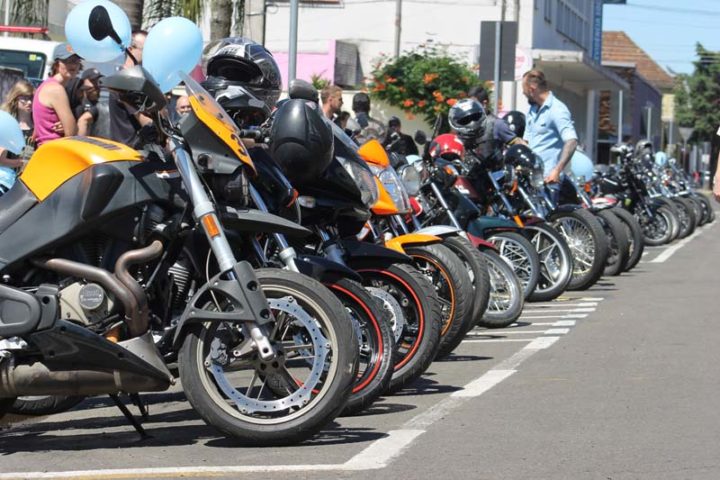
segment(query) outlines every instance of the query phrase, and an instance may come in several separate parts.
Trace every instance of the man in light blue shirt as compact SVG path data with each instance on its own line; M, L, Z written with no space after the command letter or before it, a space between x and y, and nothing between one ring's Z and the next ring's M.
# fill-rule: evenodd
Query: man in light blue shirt
M559 190L561 175L564 169L570 161L577 146L578 138L571 115L566 105L553 95L549 88L544 74L538 70L532 70L525 73L523 79L523 92L531 105L527 117L524 138L528 143L529 147L543 160L545 180L553 195L555 201L559 195Z

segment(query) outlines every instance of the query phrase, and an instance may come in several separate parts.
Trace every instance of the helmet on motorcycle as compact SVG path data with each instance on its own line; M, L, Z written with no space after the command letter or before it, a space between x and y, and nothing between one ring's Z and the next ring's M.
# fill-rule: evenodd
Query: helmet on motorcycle
M636 145L635 151L635 155L639 157L645 154L654 154L654 148L653 144L650 140L644 139L646 140L640 140Z
M522 112L516 111L510 111L502 118L508 125L510 129L514 132L516 136L522 138L524 134L526 125L526 120L525 116Z
M591 159L583 152L579 150L576 150L571 159L571 170L574 176L579 179L582 179L586 182L591 180L594 175L594 165Z
M542 168L538 158L528 146L521 144L516 144L508 148L504 153L503 158L506 164L528 173L532 173L537 167Z
M468 139L475 138L482 134L486 118L486 114L481 104L473 99L464 99L459 101L452 106L448 115L448 121L451 128L456 132L458 136L464 139Z
M282 79L280 71L272 55L266 48L250 39L242 37L229 37L210 44L205 48L204 53L207 61L206 72L207 76L222 77L232 85L243 87L257 99L263 101L269 110L273 109L280 95L282 87Z
M448 133L440 135L432 141L429 147L429 154L433 159L440 158L447 160L463 159L465 153L465 149L463 144L456 135Z
M296 186L317 179L332 161L334 152L334 139L331 127L323 118L316 105L301 99L291 99L282 104L275 113L272 123L270 153L288 178Z
M215 99L232 118L240 128L245 128L249 126L259 126L269 117L272 111L264 101L256 97L250 89L221 77L209 76L202 85Z

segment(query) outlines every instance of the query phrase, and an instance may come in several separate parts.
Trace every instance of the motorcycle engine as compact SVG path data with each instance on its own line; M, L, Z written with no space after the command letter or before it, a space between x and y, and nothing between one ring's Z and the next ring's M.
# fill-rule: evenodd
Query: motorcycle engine
M72 321L78 322L88 326L100 322L108 317L114 310L114 303L112 298L108 294L103 287L95 283L91 283L80 281L71 284L67 286L60 291L60 302L61 318Z

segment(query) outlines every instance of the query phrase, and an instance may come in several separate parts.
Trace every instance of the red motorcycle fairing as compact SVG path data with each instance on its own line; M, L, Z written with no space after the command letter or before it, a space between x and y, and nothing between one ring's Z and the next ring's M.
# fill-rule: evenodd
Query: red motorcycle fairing
M455 181L454 186L457 190L468 198L475 201L479 201L482 199L480 195L476 190L468 178L464 176L458 176Z
M490 249L496 252L500 252L499 251L496 246L492 243L488 241L476 236L466 232L468 240L473 244L475 248L478 248L482 250L486 250Z

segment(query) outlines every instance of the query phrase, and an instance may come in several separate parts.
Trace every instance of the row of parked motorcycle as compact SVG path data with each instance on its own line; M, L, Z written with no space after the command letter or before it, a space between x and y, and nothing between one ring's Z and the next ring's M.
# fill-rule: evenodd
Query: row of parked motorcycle
M318 91L303 81L292 82L288 96L271 112L254 92L274 62L268 51L247 40L230 39L217 44L206 65L208 80L202 86L185 73L180 74L193 111L176 121L167 115L166 98L146 68L135 66L103 79L103 86L152 119L156 133L140 152L102 138L67 138L46 143L36 151L18 181L0 201L0 413L49 414L70 409L89 396L108 395L143 436L142 420L125 403L135 404L142 418L148 413L142 393L168 390L179 379L188 402L207 423L246 446L292 444L309 438L339 415L358 414L379 398L412 385L435 360L449 356L472 328L504 328L519 319L526 301L549 301L569 290L588 289L604 275L618 275L638 265L645 244L668 243L714 217L708 201L691 189L681 170L648 168L644 152L617 146L619 165L591 178L567 178L556 203L543 184L542 165L529 148L517 144L486 158L475 152L485 119L480 105L470 99L457 103L448 115L452 133L415 136L425 147L423 156L403 157L387 152L377 139L358 145L352 134L325 119L318 105ZM103 0L88 14L87 37L99 42L119 38ZM8 126L0 136L0 147L17 151L16 131Z

